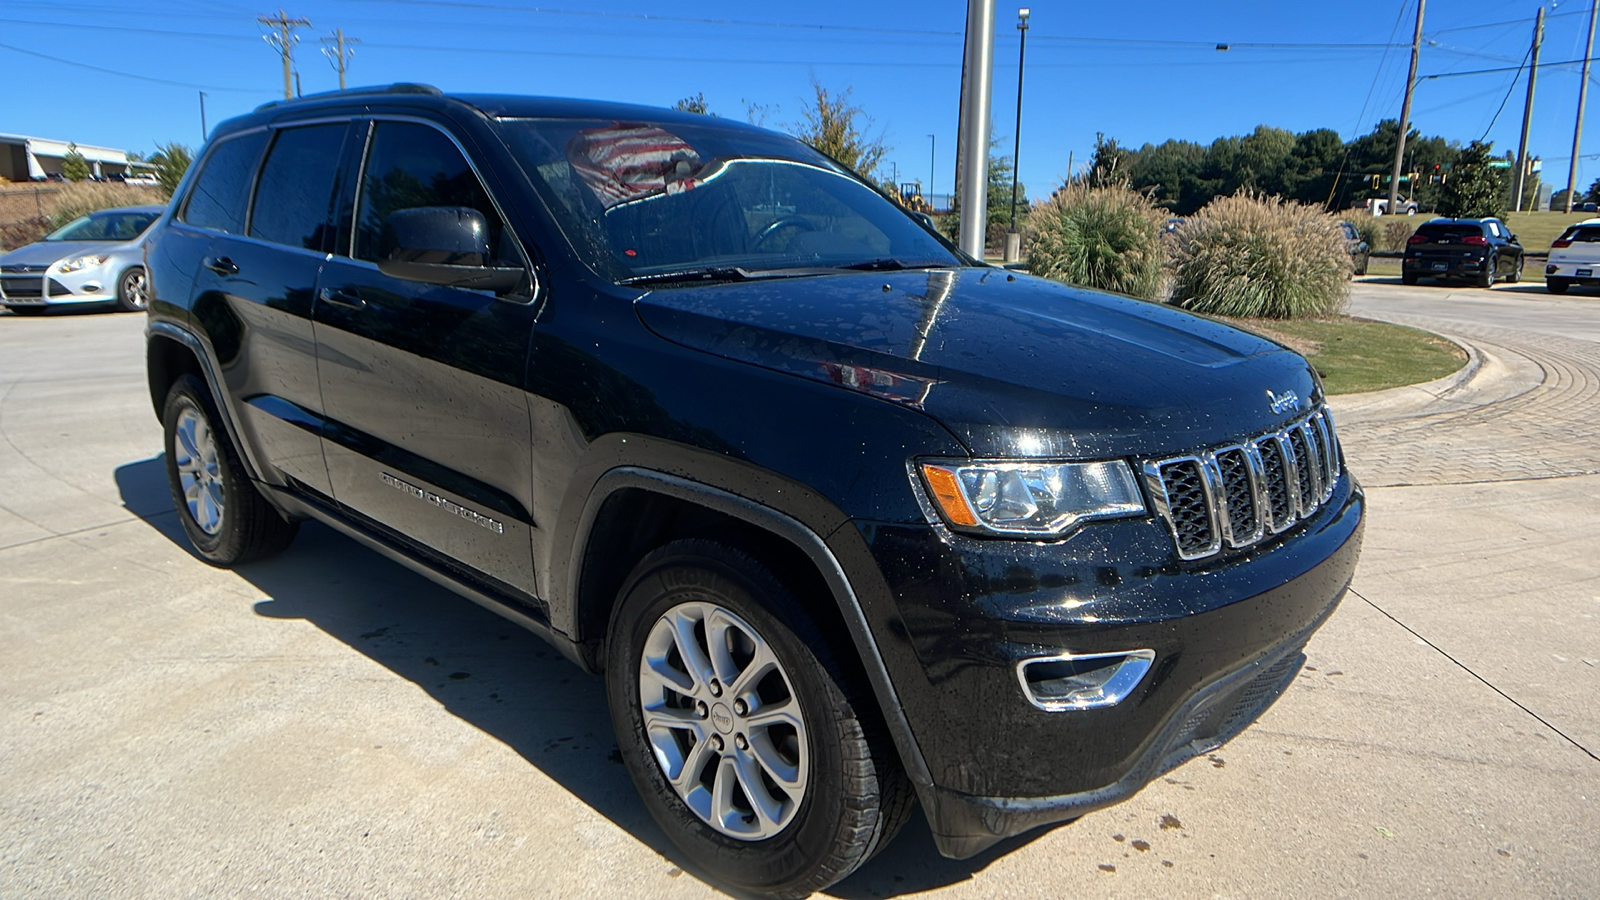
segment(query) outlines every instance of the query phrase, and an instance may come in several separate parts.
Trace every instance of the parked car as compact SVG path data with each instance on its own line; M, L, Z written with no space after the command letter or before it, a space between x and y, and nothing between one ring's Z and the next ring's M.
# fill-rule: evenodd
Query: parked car
M143 258L144 242L165 207L154 205L101 210L79 218L38 241L0 256L0 303L16 313L37 313L57 304L113 303L124 311L144 310L147 302L147 281Z
M132 185L148 187L155 187L159 185L159 182L155 175L148 173L134 173L125 175L123 179L124 183Z
M273 103L218 127L152 235L148 375L177 515L198 556L228 567L282 552L300 520L319 520L528 628L604 679L621 757L653 818L698 870L741 892L798 897L843 878L890 840L919 800L941 853L966 858L1010 836L1120 801L1181 761L1214 748L1252 721L1298 673L1304 644L1344 595L1359 553L1364 496L1344 464L1316 371L1287 347L1175 309L1008 272L969 257L846 169L794 139L730 120L596 101L444 94L425 86L400 85Z
M1523 247L1503 222L1496 218L1454 219L1440 217L1424 222L1407 241L1402 263L1402 279L1405 284L1415 284L1422 278L1469 279L1481 287L1488 287L1501 278L1513 283L1519 281L1524 261Z
M1562 234L1552 242L1545 270L1545 283L1549 293L1564 294L1572 285L1595 286L1600 285L1600 245L1600 218L1593 218L1568 226Z
M1345 239L1347 251L1351 258L1352 271L1354 275L1363 276L1368 272L1370 257L1370 246L1361 236L1359 231L1354 224L1348 221L1341 221L1340 226Z
M1388 198L1371 198L1366 201L1366 210L1375 217L1380 217L1388 213L1389 203ZM1418 202L1413 199L1402 198L1397 203L1396 214L1403 214L1409 216L1417 214L1420 209Z

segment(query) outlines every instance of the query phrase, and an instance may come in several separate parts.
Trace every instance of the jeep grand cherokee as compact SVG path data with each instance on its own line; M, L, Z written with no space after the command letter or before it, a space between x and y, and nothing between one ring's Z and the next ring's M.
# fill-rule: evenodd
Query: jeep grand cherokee
M1005 837L1117 802L1180 761L1215 747L1256 717L1296 674L1304 644L1342 597L1358 557L1364 499L1345 467L1317 376L1301 357L1270 341L1167 307L1014 274L971 260L855 175L792 138L722 119L602 102L467 95L402 84L268 105L218 127L150 242L149 390L163 424L172 495L198 555L215 565L236 566L284 550L301 520L319 520L525 626L604 679L625 766L658 823L700 869L742 891L795 897L842 879L891 839L920 801L941 853L969 857Z

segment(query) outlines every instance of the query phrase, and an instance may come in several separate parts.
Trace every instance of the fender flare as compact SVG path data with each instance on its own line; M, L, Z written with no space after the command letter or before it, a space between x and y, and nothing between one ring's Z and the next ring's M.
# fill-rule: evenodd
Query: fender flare
M609 470L596 481L581 515L572 548L569 574L568 597L579 597L583 558L594 522L607 500L620 489L641 489L701 505L766 530L786 540L806 554L826 582L846 624L884 720L905 769L925 803L932 797L933 779L908 720L863 609L845 571L823 537L798 520L782 512L739 495L682 477L635 466L624 466Z
M203 376L229 439L246 469L247 474L253 481L264 482L260 471L242 440L234 420L234 410L222 390L218 367L208 344L188 328L169 321L151 321L146 328L147 350L147 375L148 379L148 347L151 339L157 337L174 341L189 350L199 362ZM152 401L160 418L163 398L156 398L152 393Z

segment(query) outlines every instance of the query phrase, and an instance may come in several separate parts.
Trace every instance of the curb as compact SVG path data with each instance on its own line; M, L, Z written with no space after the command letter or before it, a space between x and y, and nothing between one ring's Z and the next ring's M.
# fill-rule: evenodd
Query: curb
M1326 400L1342 418L1354 415L1363 418L1379 414L1389 417L1412 415L1419 413L1432 404L1462 391L1482 370L1484 363L1484 353L1477 346L1462 338L1434 332L1437 336L1449 341L1467 354L1467 361L1455 372L1431 381L1376 391L1335 395L1330 395Z

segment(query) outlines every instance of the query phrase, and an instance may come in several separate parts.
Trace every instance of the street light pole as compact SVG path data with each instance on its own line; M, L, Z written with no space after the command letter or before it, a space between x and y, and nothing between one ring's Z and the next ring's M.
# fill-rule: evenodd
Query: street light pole
M1019 20L1017 26L1020 34L1019 49L1019 62L1016 119L1014 134L1013 167L1013 179L1010 218L1010 232L1016 233L1016 216L1020 143L1020 124L1022 108L1024 67L1026 36L1029 25L1030 8L1020 8L1018 12Z
M991 96L995 0L969 0L963 98L964 119L961 123L959 150L960 161L958 190L960 206L959 246L965 253L981 261L985 255Z

